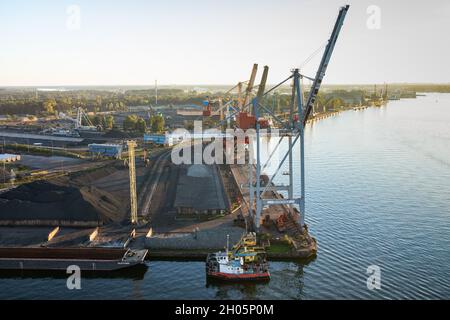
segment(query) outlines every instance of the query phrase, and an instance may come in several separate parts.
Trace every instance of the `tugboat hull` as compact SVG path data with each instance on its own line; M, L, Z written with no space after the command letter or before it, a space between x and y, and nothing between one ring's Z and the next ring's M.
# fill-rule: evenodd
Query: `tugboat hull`
M268 272L262 273L240 274L231 274L220 272L212 272L206 275L209 276L207 277L214 279L226 281L266 281L270 280L270 273Z

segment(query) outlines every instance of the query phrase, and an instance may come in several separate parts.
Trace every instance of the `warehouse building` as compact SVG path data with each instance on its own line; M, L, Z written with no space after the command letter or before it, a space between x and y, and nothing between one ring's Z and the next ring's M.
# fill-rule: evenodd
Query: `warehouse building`
M121 159L122 149L123 151L123 146L119 144L90 144L88 145L89 151L93 156L111 157L117 159Z

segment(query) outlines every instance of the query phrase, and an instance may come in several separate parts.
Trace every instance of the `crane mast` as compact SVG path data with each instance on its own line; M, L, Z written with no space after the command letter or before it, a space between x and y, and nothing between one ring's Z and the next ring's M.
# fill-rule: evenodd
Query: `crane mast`
M130 206L131 220L130 218L132 224L138 224L137 207L136 182L135 156L135 147L137 146L136 141L132 140L127 140L129 160L128 162L129 168L130 195Z

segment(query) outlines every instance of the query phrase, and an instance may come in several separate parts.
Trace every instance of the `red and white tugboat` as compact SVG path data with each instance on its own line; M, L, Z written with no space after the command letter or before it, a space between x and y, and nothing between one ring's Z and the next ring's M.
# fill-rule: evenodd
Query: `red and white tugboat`
M224 252L219 252L208 254L206 262L206 272L208 277L211 278L229 281L254 280L262 281L270 279L269 265L267 261L264 249L256 246L256 235L253 233L249 233L241 238L238 244L230 251L228 249Z

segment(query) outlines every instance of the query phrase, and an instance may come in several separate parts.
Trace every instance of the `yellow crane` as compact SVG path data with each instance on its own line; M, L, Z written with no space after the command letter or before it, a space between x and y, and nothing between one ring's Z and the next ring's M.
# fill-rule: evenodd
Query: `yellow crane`
M130 193L130 201L131 223L133 224L138 224L137 209L137 204L136 185L136 181L135 158L135 147L137 146L136 141L132 140L127 140L128 149L129 162L128 160L129 169Z

